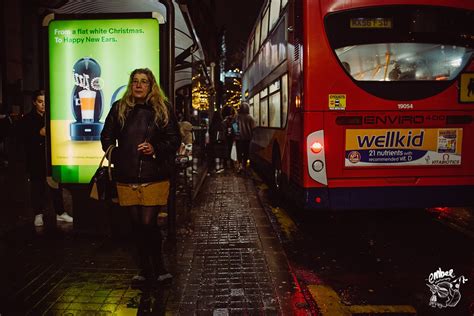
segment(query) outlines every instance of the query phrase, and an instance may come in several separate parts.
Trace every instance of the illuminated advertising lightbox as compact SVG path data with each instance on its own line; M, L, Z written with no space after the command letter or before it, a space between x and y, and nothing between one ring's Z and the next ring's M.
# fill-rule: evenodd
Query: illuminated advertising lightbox
M384 166L451 166L461 165L462 151L462 144L463 128L437 128L415 129L403 129L346 129L345 162L345 167Z
M100 142L100 135L106 117L112 104L123 95L131 72L137 68L150 68L158 80L160 67L159 24L157 20L151 19L113 19L91 20L53 20L48 26L49 57L50 101L51 159L53 179L63 183L89 183L103 155Z

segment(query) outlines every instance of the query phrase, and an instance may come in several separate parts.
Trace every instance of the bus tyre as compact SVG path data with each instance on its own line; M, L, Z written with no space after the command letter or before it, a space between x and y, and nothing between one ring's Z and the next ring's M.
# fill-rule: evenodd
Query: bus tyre
M280 155L278 147L276 147L273 152L272 165L272 188L276 198L280 200L283 189L283 178L281 164L281 155Z
M282 172L280 168L276 167L274 167L273 170L273 185L276 192L281 191L281 187L282 185L281 180L281 176Z

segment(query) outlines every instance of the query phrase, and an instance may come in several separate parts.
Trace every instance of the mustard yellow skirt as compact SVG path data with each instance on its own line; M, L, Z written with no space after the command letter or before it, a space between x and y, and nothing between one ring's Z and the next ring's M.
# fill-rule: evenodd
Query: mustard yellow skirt
M169 190L170 185L169 181L159 181L161 182L156 182L137 184L117 183L117 189L119 204L122 206L130 206L134 205L147 206L151 206L166 205L168 200Z

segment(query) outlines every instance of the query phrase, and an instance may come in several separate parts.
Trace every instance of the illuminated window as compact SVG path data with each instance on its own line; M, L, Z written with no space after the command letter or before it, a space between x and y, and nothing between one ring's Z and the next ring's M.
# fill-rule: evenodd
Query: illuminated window
M250 55L249 53L250 60L252 60L254 56L254 49L253 51L254 43L254 37L252 36L249 47L249 51Z
M255 32L254 35L252 38L252 43L253 47L251 47L252 52L252 56L253 56L257 55L258 49L258 41L255 37Z
M280 89L280 80L277 80L269 86L269 93L271 94L275 92Z
M249 45L247 44L246 50L246 54L245 58L246 62L246 66L243 68L246 69L248 67L251 61L251 57L249 51Z
M282 78L281 81L281 98L282 120L282 126L283 128L286 124L288 112L288 77L286 73Z
M280 91L277 91L277 92L270 95L269 98L269 127L281 128L281 106L280 95Z
M269 29L271 30L275 24L278 19L280 10L280 0L271 0L270 11L270 20Z
M287 41L286 36L287 35L286 28L286 21L287 20L283 19L278 26L277 30L272 37L272 43L278 47L278 60L277 65L286 60L287 56L286 57L287 52L286 49L287 45Z
M267 76L271 71L272 70L271 65L271 46L270 41L267 41L264 45L264 49L262 53L263 57L263 69L262 74L263 76Z
M255 44L256 42L255 48L255 52L253 53L257 54L260 46L260 26L261 26L260 22L258 23L257 24L255 34Z
M260 125L264 127L267 127L268 125L268 99L267 94L268 96L267 87L260 92Z
M472 51L464 47L459 47L452 45L417 43L378 43L372 44L353 45L339 48L335 51L345 71L356 80L361 81L420 81L453 80L468 62L471 59Z
M268 98L263 98L265 99L261 99L260 104L260 126L265 127L269 126L268 125Z
M265 12L263 16L261 30L261 39L260 44L262 44L265 40L267 36L268 32L269 13L268 7L266 11L265 9Z
M259 94L258 94L253 97L254 103L254 113L253 117L255 121L257 126L260 126L260 99Z

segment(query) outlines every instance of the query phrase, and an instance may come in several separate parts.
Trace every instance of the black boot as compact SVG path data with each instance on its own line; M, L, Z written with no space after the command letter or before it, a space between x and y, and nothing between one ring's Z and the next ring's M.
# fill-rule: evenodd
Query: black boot
M162 251L162 240L161 231L159 227L154 227L151 231L151 237L150 239L152 242L150 249L151 249L151 256L150 256L155 277L158 282L160 282L171 279L172 275L166 270L163 262Z
M143 230L136 230L135 233L136 255L136 260L139 270L138 274L133 277L132 280L140 282L149 281L153 279L152 268L152 264L149 257L149 254L146 247L146 232Z

